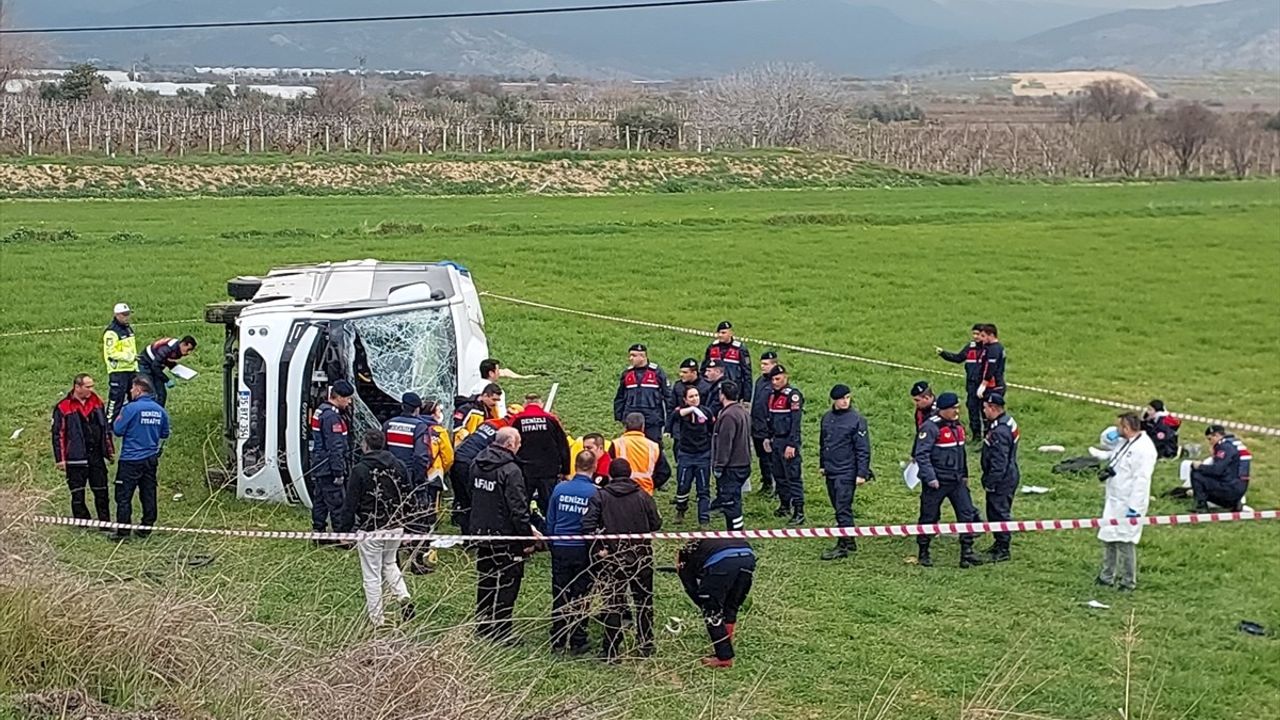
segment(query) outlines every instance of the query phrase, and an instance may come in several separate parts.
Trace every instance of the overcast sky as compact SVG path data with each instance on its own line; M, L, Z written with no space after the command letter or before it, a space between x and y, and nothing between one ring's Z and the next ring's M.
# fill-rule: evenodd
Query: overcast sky
M1214 2L1220 2L1224 0L1022 0L1022 2L1052 4L1064 4L1105 8L1119 10L1131 8L1165 8L1179 6L1206 4Z

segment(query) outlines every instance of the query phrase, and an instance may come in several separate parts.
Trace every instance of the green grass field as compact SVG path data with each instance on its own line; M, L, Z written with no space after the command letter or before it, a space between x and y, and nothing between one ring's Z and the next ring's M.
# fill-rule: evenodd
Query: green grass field
M128 301L140 323L198 318L204 303L222 299L225 279L282 264L357 258L458 260L471 268L482 290L614 315L708 329L727 317L746 335L953 371L933 356L933 346L959 347L972 321L996 321L1009 351L1009 380L1140 403L1161 396L1175 410L1280 426L1280 285L1280 186L1272 182L1135 186L994 186L844 191L789 191L576 198L268 198L0 203L0 237L19 227L76 231L76 240L0 244L0 326L5 332L106 324L112 302ZM753 605L740 623L739 665L714 675L696 666L706 644L695 611L672 576L657 577L657 618L683 617L680 635L660 634L658 658L613 669L591 661L553 660L538 643L509 657L525 673L531 657L546 678L539 692L628 690L627 717L834 718L884 709L889 718L1019 717L977 712L983 704L1048 718L1113 718L1126 701L1120 638L1132 611L1141 635L1133 655L1131 717L1227 719L1280 716L1280 644L1236 632L1242 618L1280 628L1280 525L1252 524L1147 529L1139 549L1140 587L1131 597L1092 587L1100 547L1090 531L1018 536L1013 563L961 571L954 540L938 541L932 570L907 564L914 540L864 540L855 559L831 565L817 560L826 541L762 541ZM296 543L157 537L117 548L90 534L49 528L60 562L84 574L109 572L208 595L316 646L345 641L360 624L362 601L356 558ZM542 376L510 387L508 394L562 383L556 409L570 430L616 432L609 403L629 344L641 340L667 369L706 346L699 338L547 313L490 299L484 307L492 352L520 372ZM834 523L816 469L817 421L832 383L846 382L870 423L878 480L858 493L860 524L913 521L918 501L895 477L913 433L908 388L917 374L784 352L793 380L808 396L805 475L812 524ZM195 323L139 328L142 339L191 331L205 344L192 364L203 375L169 395L176 436L161 465L161 523L304 530L309 523L301 509L249 505L206 491L202 468L218 451L220 328ZM17 441L0 440L3 484L54 490L49 511L67 512L47 447L47 413L77 371L101 372L100 331L95 329L4 339L0 434L26 428ZM1022 482L1054 488L1048 495L1017 497L1014 514L1026 518L1093 517L1102 505L1096 479L1049 474L1056 457L1033 452L1037 445L1059 442L1078 454L1113 417L1106 407L1013 392L1008 405L1023 429ZM470 563L448 553L441 573L410 580L413 593L434 607L411 631L424 642L466 619L472 595ZM1280 441L1245 435L1255 455L1252 507L1280 506ZM543 642L550 597L546 555L533 561L518 608L530 639ZM94 675L93 694L144 706L178 690L152 678L123 683L108 669ZM0 661L0 693L57 686L69 676L54 663L32 676ZM748 527L775 526L769 503L750 500ZM216 556L209 569L182 570L180 560L195 551ZM1152 489L1158 493L1176 483L1176 467L1161 463ZM1185 503L1157 497L1151 513L1185 511ZM1111 610L1084 608L1095 597ZM528 683L513 671L503 684ZM669 492L658 499L670 517Z

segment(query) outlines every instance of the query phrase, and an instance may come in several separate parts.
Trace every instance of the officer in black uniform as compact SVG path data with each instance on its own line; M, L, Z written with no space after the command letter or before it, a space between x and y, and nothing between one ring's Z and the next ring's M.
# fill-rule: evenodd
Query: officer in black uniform
M799 526L805 522L804 508L805 502L801 468L803 397L799 391L790 385L786 368L776 364L769 373L772 387L768 403L769 415L768 419L769 435L765 442L765 450L771 454L773 475L780 504L775 511L775 517L785 517L790 514L789 526Z
M988 424L981 453L982 485L986 493L986 509L988 522L1006 522L1012 520L1011 507L1020 479L1017 455L1020 432L1016 421L1006 413L1004 397L998 393L985 396L983 410ZM1007 532L993 532L994 544L986 554L990 562L1003 562L1010 560L1010 544L1011 534Z
M713 360L722 363L724 370L724 378L736 383L743 393L742 401L750 403L752 399L752 368L749 350L745 344L734 337L732 322L726 320L719 323L716 329L717 340L707 347L703 363L704 370Z
M832 410L825 414L821 421L819 469L824 478L839 527L854 527L853 503L856 489L870 479L871 448L866 420L851 404L851 391L847 385L839 384L831 389ZM838 538L835 546L822 554L821 559L829 561L846 557L856 549L855 538Z
M728 368L722 361L713 359L706 363L704 373L705 393L704 398L704 404L711 413L713 418L718 415L723 406L720 397L720 387L727 378L726 372Z
M753 445L758 461L761 480L760 495L766 498L774 496L775 492L770 453L766 450L764 441L769 437L768 421L769 415L768 403L772 388L772 381L769 373L777 364L777 353L767 350L761 357L760 362L761 375L755 382L751 405L751 434Z
M933 524L939 522L942 502L949 499L959 522L981 522L981 516L973 505L967 484L969 474L965 452L965 432L959 421L959 399L954 393L946 392L937 397L936 413L923 423L917 435L914 455L922 487L918 524ZM960 534L961 553L960 564L962 568L983 564L982 560L973 550L974 534ZM919 564L928 567L933 565L930 554L931 535L917 535Z
M646 345L636 343L629 348L630 367L622 373L614 401L615 420L621 424L628 413L637 412L645 417L645 436L661 445L663 432L670 408L671 396L666 376L658 365L649 361Z
M672 384L671 392L668 407L675 409L682 407L686 391L690 386L698 389L700 398L708 398L709 383L700 376L698 360L691 357L682 361L679 367L679 379ZM677 441L679 428L675 421L676 413L668 413L664 426L666 433L673 438L673 451L677 456L678 463Z
M974 437L982 436L982 403L978 392L981 382L984 361L983 324L974 324L971 329L971 340L966 346L957 352L949 352L939 346L935 348L938 355L946 361L958 364L964 364L965 370L967 410L971 430Z
M1193 462L1190 476L1196 512L1209 512L1208 502L1233 511L1243 510L1243 501L1247 488L1247 470L1237 439L1221 425L1209 425L1205 432L1206 437L1213 446L1211 463Z
M982 324L982 366L980 370L979 381L980 387L978 391L983 398L993 394L1007 395L1005 379L1006 356L1004 348L998 338L998 327L994 324Z
M677 552L676 569L687 594L702 611L713 653L700 661L704 666L716 668L732 667L735 655L733 641L739 612L751 589L756 567L756 556L746 539L723 538L691 540Z
M325 401L314 411L310 423L310 433L308 489L312 504L312 519L314 532L325 532L328 525L333 524L335 532L338 514L344 503L344 489L347 476L349 448L347 422L341 411L349 407L355 392L353 385L345 379L340 379L331 384Z

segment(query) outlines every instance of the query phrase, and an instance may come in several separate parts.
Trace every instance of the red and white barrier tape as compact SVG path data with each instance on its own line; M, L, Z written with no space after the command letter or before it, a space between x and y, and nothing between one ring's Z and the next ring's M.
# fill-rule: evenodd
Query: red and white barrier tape
M106 324L101 325L54 328L30 330L0 333L0 338L22 337L94 330L104 331ZM196 323L202 323L202 319L173 320L138 323L133 324L138 327Z
M611 322L633 325L710 338L716 336L712 332L667 324L651 322L567 308L501 295L485 291L479 295L514 304ZM759 338L740 336L741 340L759 345L873 365L922 373L959 378L965 377L961 373L917 366L879 359L784 343ZM1140 411L1142 406L1084 395L1017 383L1008 383L1008 387L1016 389L1094 404L1118 409ZM1191 414L1177 413L1184 420L1208 424L1218 424L1228 428L1271 436L1280 437L1280 428Z
M910 524L864 526L848 528L837 527L758 529L731 531L658 532L653 533L546 536L543 540L683 540L716 538L769 539L808 539L860 537L908 537L922 535L963 534L983 534L991 532L1029 532L1097 529L1106 526L1158 526L1269 520L1280 519L1280 510L1148 516L1119 519L1086 518L966 523ZM37 515L32 519L43 524L247 538L297 540L355 540L380 533L321 533L306 531L278 531L150 526ZM486 536L398 533L398 537L406 541L455 541L459 542L534 541L531 536Z

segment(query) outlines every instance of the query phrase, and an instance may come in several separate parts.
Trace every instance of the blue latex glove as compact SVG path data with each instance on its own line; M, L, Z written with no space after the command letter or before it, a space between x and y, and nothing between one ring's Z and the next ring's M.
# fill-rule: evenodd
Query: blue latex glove
M176 381L173 379L168 379L165 384L165 388L171 389L176 386Z

